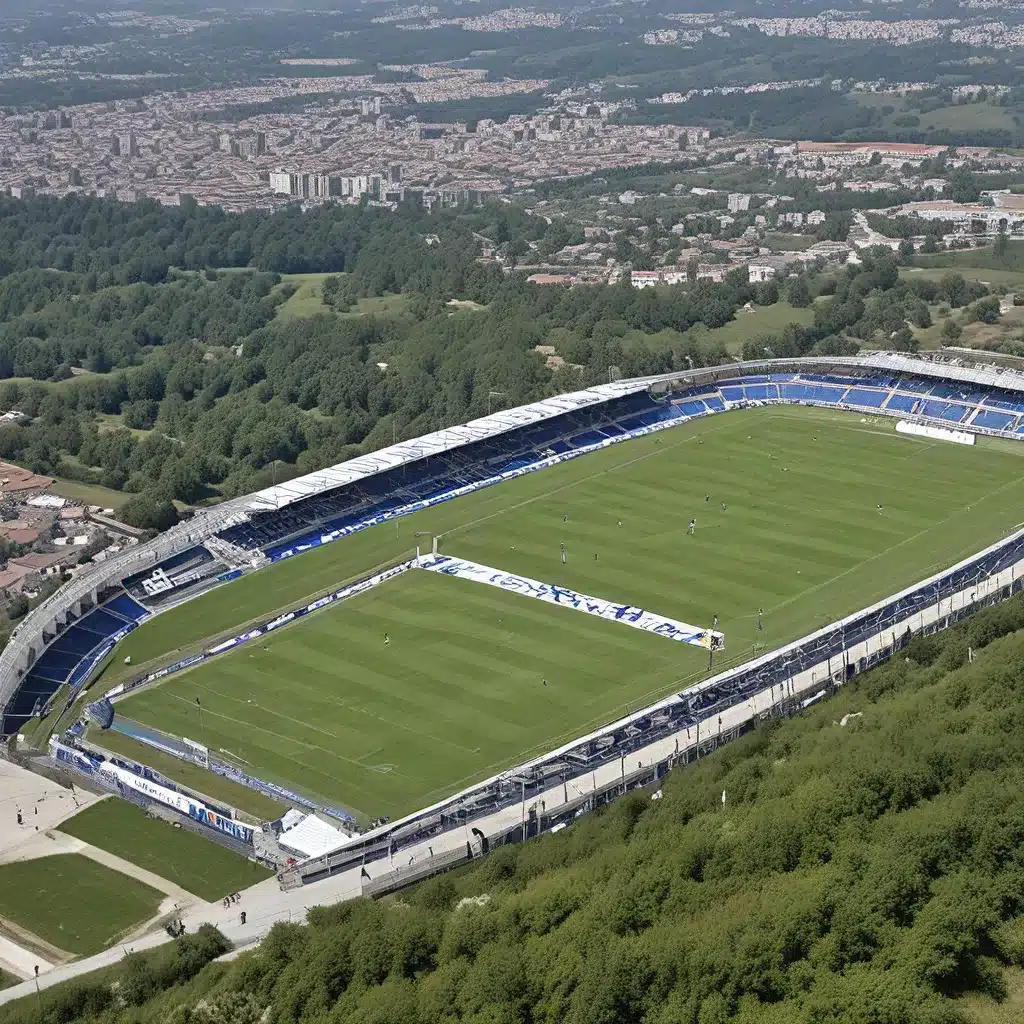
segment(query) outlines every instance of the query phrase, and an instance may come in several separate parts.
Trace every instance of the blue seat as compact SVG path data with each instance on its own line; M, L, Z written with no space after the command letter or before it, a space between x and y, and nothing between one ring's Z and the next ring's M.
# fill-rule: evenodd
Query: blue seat
M861 388L852 388L847 395L846 400L846 404L872 408L879 408L885 400L887 396L887 392L866 390Z
M920 398L910 395L895 394L890 399L886 406L887 409L909 413L913 411L920 401Z
M796 401L812 402L828 404L837 404L842 397L845 389L798 383L782 385L782 397Z
M54 649L73 654L79 657L84 656L103 639L101 635L81 628L80 624L75 624L58 637L53 645Z
M967 408L961 405L934 401L926 401L919 411L922 415L934 418L948 420L952 422L960 422L968 412Z
M755 385L744 387L745 397L749 400L766 400L779 398L777 385Z
M899 382L899 390L906 392L912 392L918 394L930 394L935 382L931 381L908 378L904 379Z
M137 622L149 614L146 609L127 594L122 594L103 605L106 609L116 613L127 620Z
M990 429L1005 430L1011 427L1016 417L1006 412L986 410L983 410L977 414L972 422L973 425Z

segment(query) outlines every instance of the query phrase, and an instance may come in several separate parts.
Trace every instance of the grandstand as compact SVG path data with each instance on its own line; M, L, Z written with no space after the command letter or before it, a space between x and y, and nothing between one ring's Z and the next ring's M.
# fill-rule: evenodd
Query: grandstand
M60 686L69 686L68 705L73 701L93 670L112 650L117 641L151 613L126 593L120 592L78 618L72 610L68 610L63 624L30 669L6 710L6 715L20 721L34 714L41 714Z
M26 618L0 657L0 696L4 709L2 733L14 732L67 682L73 694L108 651L108 645L144 619L259 567L327 543L370 525L650 430L735 408L761 404L805 404L900 418L1015 439L1024 435L1024 376L1006 370L959 366L888 354L862 357L765 361L610 384L506 411L381 450L224 504L83 573ZM121 602L112 609L100 606L111 599Z
M66 683L75 693L117 640L154 615L262 567L334 541L365 528L634 437L726 411L758 405L807 405L906 420L1011 439L1024 437L1024 376L1009 371L945 364L885 353L862 357L764 361L616 383L549 399L390 447L201 512L160 537L91 568L29 615L0 659L0 698L4 706L3 733L15 731ZM552 778L572 780L718 714L825 664L824 679L846 678L850 647L890 631L890 641L871 650L893 649L909 615L921 614L937 600L949 600L1005 572L1023 556L1017 540L934 580L930 590L900 597L838 625L806 644L738 669L714 686L687 691L634 717L474 788L362 844L363 856L387 855L411 838L501 811L517 801L548 792Z

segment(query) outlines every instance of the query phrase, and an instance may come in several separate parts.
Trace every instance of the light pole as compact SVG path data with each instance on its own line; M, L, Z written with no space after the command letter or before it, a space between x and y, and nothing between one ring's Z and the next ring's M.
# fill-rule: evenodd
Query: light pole
M507 397L506 392L496 391L488 391L488 415L491 415L492 407L492 398L496 397L503 398Z

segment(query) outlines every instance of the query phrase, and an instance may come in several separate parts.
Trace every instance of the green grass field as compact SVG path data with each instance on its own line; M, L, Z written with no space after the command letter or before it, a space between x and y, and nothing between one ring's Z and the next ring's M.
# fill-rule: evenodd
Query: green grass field
M237 854L190 831L149 817L139 808L120 799L99 801L60 825L60 831L121 857L160 876L207 901L212 901L252 885L270 876L270 872Z
M88 505L97 505L101 508L119 508L132 497L131 493L118 491L98 485L87 484L71 480L57 479L51 489L55 494L73 501Z
M854 414L786 407L729 413L623 444L367 531L264 571L146 623L124 645L138 662L289 603L409 550L418 529L444 534L441 550L611 600L627 602L695 624L708 624L716 613L727 638L723 664L745 660L755 640L774 647L868 604L983 547L1020 523L1024 484L1016 448L982 444L972 449L897 436L890 420L864 421ZM259 773L286 780L370 815L408 811L702 677L707 655L649 634L484 586L417 571L273 635L265 646L250 645L120 703L117 713L225 749ZM756 633L756 608L764 607L764 633ZM685 536L689 517L697 516L696 537ZM202 695L203 734L194 701ZM560 565L559 542L568 550L568 564Z
M11 987L21 982L20 978L4 970L0 969L0 990Z
M918 278L930 279L937 282L951 272L959 273L966 279L979 281L994 287L1004 285L1010 288L1024 288L1024 272L972 266L964 264L946 268L918 267L901 268L900 274L911 279Z
M712 342L721 342L729 352L739 356L743 343L755 334L779 332L791 323L806 327L814 322L814 307L796 307L782 300L771 305L756 307L750 312L738 312L730 322L721 327L710 330L699 324L690 329L689 336Z
M308 273L306 274L290 274L282 275L282 284L292 283L296 286L296 291L279 306L276 315L279 320L331 312L331 308L323 302L323 281L330 274L324 273Z
M63 854L37 859L0 865L0 915L56 947L69 953L85 956L104 950L122 935L155 915L163 898L158 891L80 854Z
M277 319L287 319L313 316L320 313L332 313L335 309L323 301L323 281L330 276L338 276L327 273L282 274L282 284L293 283L296 287L296 291L280 305L276 315ZM400 295L360 298L350 310L339 314L344 317L354 317L372 315L384 316L403 311L407 303L407 296Z

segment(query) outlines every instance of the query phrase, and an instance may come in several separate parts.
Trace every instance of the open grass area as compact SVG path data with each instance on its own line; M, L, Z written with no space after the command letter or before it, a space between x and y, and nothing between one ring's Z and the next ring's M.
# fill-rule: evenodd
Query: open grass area
M1010 240L1002 255L997 255L993 245L986 245L978 248L951 250L928 254L919 252L915 257L915 266L919 268L932 269L957 270L962 272L964 268L973 272L982 269L993 271L1006 271L1024 274L1024 242Z
M994 286L1005 285L1010 288L1024 288L1024 271L1004 270L959 264L955 266L942 268L934 267L915 267L901 268L900 275L912 278L922 278L938 281L951 272L959 273L966 279L979 281Z
M350 310L339 314L343 317L376 316L388 316L403 312L408 304L408 297L400 294L389 294L389 295L366 297L359 299Z
M767 232L765 238L765 245L773 250L790 251L803 251L809 248L817 239L811 234L799 234L780 232Z
M886 133L899 133L900 129L916 132L943 132L955 137L960 133L972 134L981 130L995 131L1004 130L1017 135L1013 107L999 106L986 101L967 103L952 103L923 113L914 103L915 97L883 92L853 92L848 97L863 106L868 106L879 110L884 107L893 108L879 121L879 127Z
M282 274L282 284L290 283L296 286L296 291L277 308L277 319L286 319L296 317L310 316L320 313L330 312L331 308L324 303L322 288L324 279L330 275L326 273L309 273L305 274Z
M147 816L142 809L119 799L108 799L96 803L60 825L60 831L121 857L170 881L204 900L211 901L252 885L270 876L270 872L235 853L184 828L177 828L170 823Z
M410 550L419 529L443 534L442 551L701 625L718 615L727 640L724 662L744 660L755 641L774 647L866 605L983 547L1020 523L1024 484L1018 453L995 447L968 448L897 436L891 422L833 411L783 407L728 413L640 439L476 493L286 561L146 623L128 638L134 662L278 607ZM622 626L475 584L413 571L397 581L284 629L261 644L252 644L118 704L118 713L229 750L256 771L286 779L371 815L406 810L703 677L707 667L705 653ZM202 696L204 735L198 735L197 694ZM764 633L756 632L757 608L764 607ZM685 535L689 517L697 516L696 537ZM559 543L566 545L568 564L560 564Z
M97 505L103 508L119 508L133 496L132 494L107 488L100 485L87 484L69 480L57 479L51 488L52 492L73 501L88 505Z
M169 778L223 806L234 808L260 822L277 820L287 809L286 805L278 803L247 787L231 781L211 771L164 753L113 730L100 730L94 727L89 730L88 739L98 746L119 755L145 764Z
M52 945L75 955L90 955L108 947L122 935L155 915L163 898L161 892L79 854L61 854L42 858L0 865L0 915Z
M21 979L14 975L4 970L0 969L0 990L11 987L21 982Z
M122 413L97 413L96 418L98 433L108 433L127 428L135 438L140 440L150 435L153 430L147 429L125 427Z
M779 332L788 325L793 323L803 326L810 326L814 319L814 307L795 307L783 300L770 305L756 307L750 312L738 312L731 321L721 327L709 330L700 325L691 328L690 335L720 342L733 354L738 356L745 341L755 334Z
M332 274L326 273L282 274L282 284L290 283L296 286L296 291L277 308L277 319L312 316L321 313L329 313L335 310L323 301L323 281ZM359 299L351 310L338 314L345 317L372 315L389 315L403 310L408 299L401 295L386 295Z
M1024 1019L1024 970L1020 967L1003 968L1002 974L1006 989L1006 997L999 1002L990 996L974 993L956 1000L956 1007L974 1024L1020 1024Z

